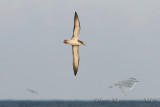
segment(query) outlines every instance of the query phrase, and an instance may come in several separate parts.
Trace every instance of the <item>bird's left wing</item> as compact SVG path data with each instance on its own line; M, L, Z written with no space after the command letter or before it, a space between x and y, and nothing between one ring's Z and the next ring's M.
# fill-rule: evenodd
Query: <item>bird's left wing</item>
M75 76L76 76L78 70L79 62L79 46L74 46L73 44L72 48L73 54L73 68Z

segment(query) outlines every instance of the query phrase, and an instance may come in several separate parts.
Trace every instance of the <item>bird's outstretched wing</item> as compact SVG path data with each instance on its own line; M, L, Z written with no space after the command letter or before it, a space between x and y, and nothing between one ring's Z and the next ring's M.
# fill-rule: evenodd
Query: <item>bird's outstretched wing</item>
M72 39L77 40L79 40L80 27L80 23L77 13L75 12L74 20L74 24L73 33Z
M72 48L73 54L73 68L75 76L76 76L78 70L79 62L79 46L74 46L73 44Z

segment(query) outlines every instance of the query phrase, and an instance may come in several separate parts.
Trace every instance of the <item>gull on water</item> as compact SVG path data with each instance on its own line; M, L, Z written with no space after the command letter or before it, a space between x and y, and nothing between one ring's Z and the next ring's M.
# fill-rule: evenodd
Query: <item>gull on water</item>
M79 39L80 27L80 23L79 18L77 13L75 12L74 20L74 24L73 33L71 40L64 40L65 45L66 44L68 44L72 45L72 49L73 59L73 65L74 75L76 76L78 70L79 62L79 58L80 60L79 55L79 46L82 45L86 45L81 41Z
M108 87L111 88L116 87L120 89L125 96L127 96L126 91L131 91L135 86L137 82L140 82L135 78L129 78L126 80L119 81L119 82L114 84L114 85Z

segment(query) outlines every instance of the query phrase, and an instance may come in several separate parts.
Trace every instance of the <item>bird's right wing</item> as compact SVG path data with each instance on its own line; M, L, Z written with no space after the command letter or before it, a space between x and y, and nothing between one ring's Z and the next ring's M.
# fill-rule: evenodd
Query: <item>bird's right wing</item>
M73 54L73 68L75 76L76 76L78 70L79 62L79 46L74 46L73 44L72 48Z
M74 26L72 39L77 40L79 40L80 27L80 23L77 13L75 11L74 22Z

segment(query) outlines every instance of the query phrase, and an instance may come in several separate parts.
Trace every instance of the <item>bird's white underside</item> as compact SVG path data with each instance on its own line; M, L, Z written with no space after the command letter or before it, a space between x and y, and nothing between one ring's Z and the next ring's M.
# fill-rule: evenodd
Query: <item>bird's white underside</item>
M79 40L75 40L72 39L67 41L69 43L67 44L73 45L77 45L75 46L79 45L83 45L79 42L77 41Z

